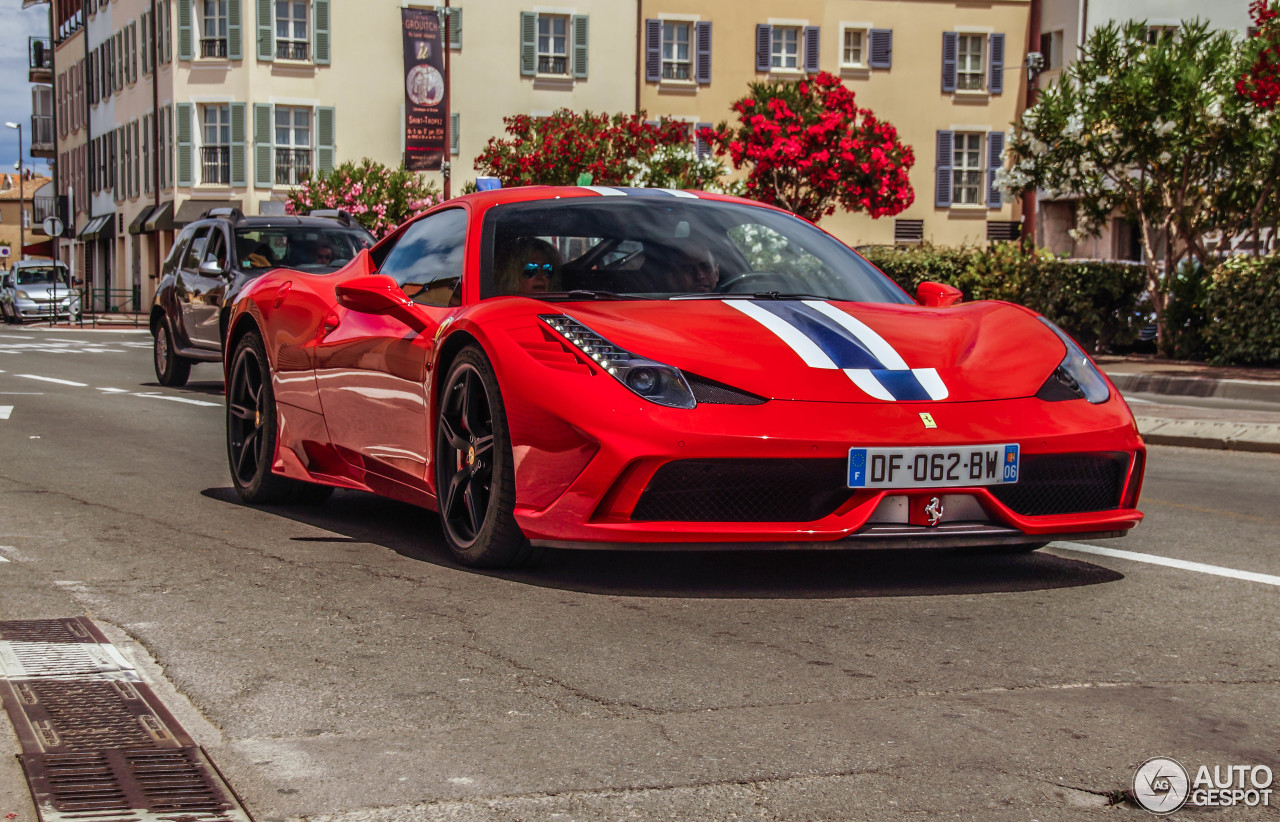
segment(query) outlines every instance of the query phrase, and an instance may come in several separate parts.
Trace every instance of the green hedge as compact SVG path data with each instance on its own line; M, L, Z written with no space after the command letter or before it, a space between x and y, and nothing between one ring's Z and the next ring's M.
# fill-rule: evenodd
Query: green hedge
M1261 258L1232 257L1216 267L1203 288L1204 322L1202 334L1210 359L1217 363L1231 363L1265 365L1280 365L1280 256L1273 255Z

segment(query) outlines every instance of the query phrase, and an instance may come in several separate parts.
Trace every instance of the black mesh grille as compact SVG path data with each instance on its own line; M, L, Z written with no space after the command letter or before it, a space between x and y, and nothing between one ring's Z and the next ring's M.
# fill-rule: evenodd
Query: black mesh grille
M675 461L662 466L654 475L633 512L632 519L643 521L725 522L809 522L829 515L853 493L847 487L847 459L709 459Z
M1043 515L1076 513L1118 509L1129 456L1125 453L1100 453L1094 454L1027 455L1021 457L1019 482L1012 485L991 487L992 495L1020 515Z
M757 405L766 402L766 398L746 392L712 381L686 373L685 376L697 402L711 404Z

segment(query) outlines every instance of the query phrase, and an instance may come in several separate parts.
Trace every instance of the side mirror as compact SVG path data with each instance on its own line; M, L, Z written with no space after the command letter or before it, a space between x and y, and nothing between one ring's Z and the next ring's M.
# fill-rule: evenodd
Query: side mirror
M390 316L419 331L425 328L426 324L414 308L414 304L404 293L393 278L375 274L355 277L335 287L338 303L349 310L369 314Z
M963 298L962 291L952 286L937 282L927 281L919 284L916 294L916 300L920 305L928 307L947 307L960 302Z
M206 276L215 277L223 276L226 272L223 266L215 261L203 261L198 267L199 273Z

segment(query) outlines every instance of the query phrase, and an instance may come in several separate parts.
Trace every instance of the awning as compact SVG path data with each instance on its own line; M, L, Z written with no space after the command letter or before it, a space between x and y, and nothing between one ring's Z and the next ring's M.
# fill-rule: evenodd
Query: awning
M144 206L143 208L129 225L128 233L132 235L137 235L143 233L145 222L155 208L154 206Z
M149 233L159 231L170 231L174 229L173 210L173 202L169 201L155 207L145 221L143 228L145 232Z
M53 254L53 244L51 239L46 241L30 244L23 246L23 255L26 257L47 257L51 258Z
M93 218L80 233L80 239L85 241L106 240L115 238L115 213Z
M208 210L216 208L241 208L241 200L200 200L190 199L183 203L179 208L173 222L174 228L181 228L201 218Z

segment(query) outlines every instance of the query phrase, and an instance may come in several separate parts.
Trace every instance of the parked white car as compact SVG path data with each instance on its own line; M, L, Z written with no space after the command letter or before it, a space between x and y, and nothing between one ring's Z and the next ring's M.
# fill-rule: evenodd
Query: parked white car
M79 294L73 287L67 265L49 260L24 260L16 262L11 270L0 275L0 313L6 323L18 323L30 320L54 318L76 320L81 316L81 302Z

